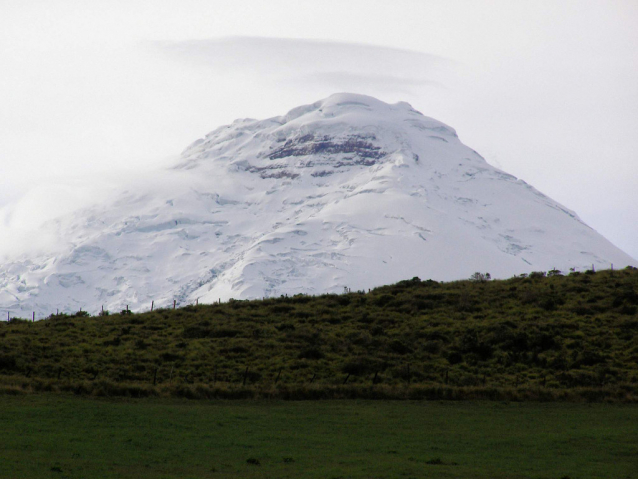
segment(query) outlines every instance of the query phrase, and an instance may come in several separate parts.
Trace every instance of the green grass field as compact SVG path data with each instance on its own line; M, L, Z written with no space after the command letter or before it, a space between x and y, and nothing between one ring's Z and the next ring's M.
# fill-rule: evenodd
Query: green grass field
M5 478L262 478L568 478L638 478L638 405L630 404L367 401L217 401L93 399L52 394L12 396L0 396L0 477Z

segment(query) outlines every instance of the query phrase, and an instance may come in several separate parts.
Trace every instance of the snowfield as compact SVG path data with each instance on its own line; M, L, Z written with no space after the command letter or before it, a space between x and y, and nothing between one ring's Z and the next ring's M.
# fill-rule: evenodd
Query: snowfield
M367 96L338 93L322 101L293 109L287 115L260 121L245 119L217 129L185 149L176 165L157 183L119 192L114 199L48 223L45 229L64 245L46 254L17 257L0 266L0 311L10 311L12 316L42 317L56 311L98 310L149 309L153 300L156 307L177 305L296 294L342 293L345 288L362 290L414 277L445 281L466 278L478 270L499 279L531 271L562 270L634 266L638 263L581 221L577 215L518 179L488 164L480 155L460 142L454 129L412 109L408 103L387 104Z

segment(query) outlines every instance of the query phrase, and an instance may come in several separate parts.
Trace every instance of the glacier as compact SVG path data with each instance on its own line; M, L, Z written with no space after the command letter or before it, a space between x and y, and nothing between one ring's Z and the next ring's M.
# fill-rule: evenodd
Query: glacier
M637 262L588 226L574 213L521 180L488 164L478 153L461 143L454 129L413 109L407 102L388 104L369 96L342 93L292 110L285 115L264 120L242 119L218 128L190 145L156 182L123 187L113 198L49 222L42 228L59 240L56 249L12 257L0 266L0 309L18 317L46 316L56 311L140 310L177 305L300 294L342 293L345 289L362 290L415 277L445 281L468 278L475 271L489 272L494 279L537 271L638 266Z

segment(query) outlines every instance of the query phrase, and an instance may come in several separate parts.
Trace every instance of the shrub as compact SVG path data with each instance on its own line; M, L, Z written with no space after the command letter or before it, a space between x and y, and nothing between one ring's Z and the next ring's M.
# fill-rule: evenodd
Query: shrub
M209 336L212 338L233 338L241 335L241 331L237 329L229 328L220 328L211 330Z
M183 359L183 356L169 352L166 352L160 355L160 359L165 362L174 362Z
M546 277L546 273L543 271L533 271L535 272L531 272L528 277L535 280L541 279Z
M350 360L343 364L341 369L343 373L349 374L357 376L364 375L373 372L378 371L381 367L381 363L374 358L368 357L360 357Z
M484 273L476 272L469 278L471 281L478 282L483 282L490 281L491 277L490 273Z
M388 305L392 302L394 298L391 295L387 294L383 294L375 299L373 304L380 307L384 307Z
M183 330L183 337L189 339L198 339L210 337L212 333L211 329L207 327L198 325L188 327Z
M303 359L317 360L320 359L324 358L324 353L318 348L311 348L313 347L304 349L299 353L298 358Z
M16 365L17 365L16 359L14 355L6 354L0 354L0 370L12 371L16 369Z
M390 350L398 354L403 355L412 352L412 349L407 346L402 342L398 340L393 340L389 345Z

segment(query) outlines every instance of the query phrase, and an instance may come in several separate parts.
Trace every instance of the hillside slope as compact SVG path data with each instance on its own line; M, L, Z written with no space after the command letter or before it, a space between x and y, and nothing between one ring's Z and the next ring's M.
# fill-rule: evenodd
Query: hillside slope
M335 295L286 297L159 310L138 314L114 314L98 317L58 315L35 323L17 320L0 323L0 383L32 379L52 387L82 387L91 392L102 380L115 384L137 383L144 388L218 384L227 387L299 387L311 384L320 389L345 384L358 386L383 385L393 392L407 384L437 387L521 388L551 390L547 396L580 387L638 398L638 269L546 277L538 274L501 281L440 283L413 279L370 291Z

